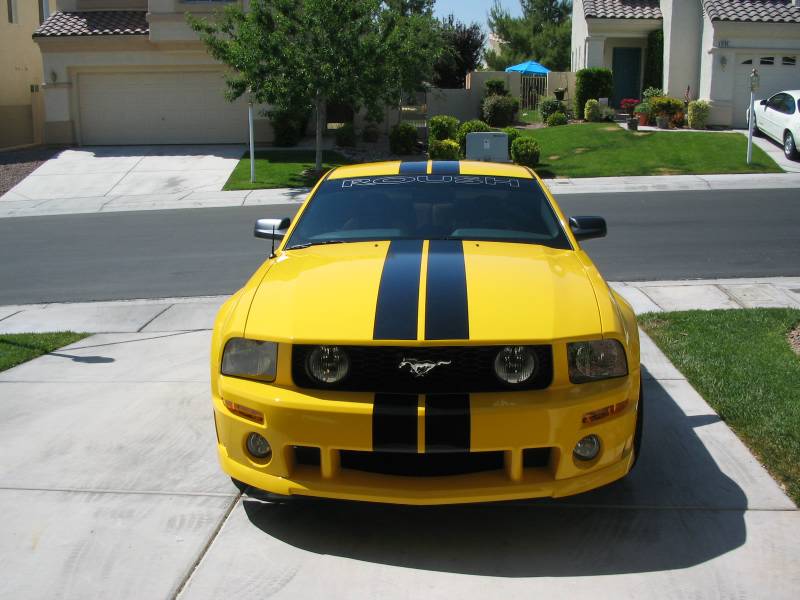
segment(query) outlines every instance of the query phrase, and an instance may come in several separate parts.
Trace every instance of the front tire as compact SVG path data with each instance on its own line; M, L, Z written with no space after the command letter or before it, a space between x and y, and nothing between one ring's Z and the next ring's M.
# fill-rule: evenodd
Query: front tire
M784 153L787 159L794 159L798 156L796 144L792 133L787 131L784 135L783 145L784 149Z

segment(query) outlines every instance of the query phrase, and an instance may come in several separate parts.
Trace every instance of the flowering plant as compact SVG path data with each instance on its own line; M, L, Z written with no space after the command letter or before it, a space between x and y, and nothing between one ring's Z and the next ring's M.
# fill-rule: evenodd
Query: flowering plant
M628 98L621 100L620 106L623 111L629 113L641 102L639 99Z

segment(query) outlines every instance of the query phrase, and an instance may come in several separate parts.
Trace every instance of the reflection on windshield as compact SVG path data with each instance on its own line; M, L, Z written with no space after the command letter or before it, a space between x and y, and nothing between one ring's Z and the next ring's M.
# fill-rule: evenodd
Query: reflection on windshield
M328 180L322 184L303 213L285 248L292 249L325 243L406 239L478 239L541 244L556 248L569 249L570 245L542 189L535 180L509 177L423 175L419 176L385 176Z

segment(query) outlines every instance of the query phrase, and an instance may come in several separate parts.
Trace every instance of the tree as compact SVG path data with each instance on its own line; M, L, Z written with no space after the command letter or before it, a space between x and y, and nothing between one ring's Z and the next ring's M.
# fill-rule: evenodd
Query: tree
M500 40L500 52L488 51L485 57L489 67L496 70L502 70L511 65L532 59L552 70L568 70L570 63L571 33L571 0L520 0L523 15L518 18L512 17L496 0L489 13L489 27Z
M364 106L375 119L387 104L397 104L403 92L415 90L432 74L432 65L441 53L441 37L426 0L383 2L378 0L252 0L249 11L245 12L238 6L229 6L212 20L188 17L189 24L199 34L212 56L228 66L226 97L231 101L249 92L255 102L269 104L282 111L316 109L316 169L321 171L324 107L328 101L350 104L354 109Z
M441 20L441 29L444 47L442 54L434 66L433 84L442 88L462 88L465 84L466 74L477 69L480 64L486 37L477 22L467 25L459 21L458 22L452 14Z

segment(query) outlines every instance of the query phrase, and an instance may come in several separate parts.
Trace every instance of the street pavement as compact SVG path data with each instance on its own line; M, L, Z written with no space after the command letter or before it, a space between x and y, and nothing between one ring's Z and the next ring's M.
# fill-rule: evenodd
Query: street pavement
M230 294L240 287L269 254L269 242L252 237L253 223L259 217L294 216L297 204L176 211L147 211L109 214L69 215L0 220L0 280L14 285L0 285L0 305L8 304ZM609 236L582 244L608 280L641 280L800 275L800 237L796 223L800 198L797 189L577 194L557 197L566 214L600 214L608 220Z
M163 169L174 169L176 162L184 165L181 171L170 170L123 173L38 175L42 169L50 168L48 162L0 199L0 218L158 210L246 206L291 205L302 202L309 190L305 188L264 189L220 192L233 166L228 158L201 156L182 156L163 163ZM706 191L800 189L800 162L798 167L795 173L656 176L548 179L546 183L555 195L603 193L642 193L662 191ZM160 163L146 161L142 157L142 163L135 163L134 171L149 168ZM197 170L205 164L225 166L211 171ZM119 168L128 167L128 162L121 162ZM82 180L90 177L85 187ZM103 189L94 193L95 186Z
M209 326L221 298L176 298L142 301L2 307L0 330L83 328L98 334L0 374L2 458L0 462L0 597L17 598L368 598L644 598L795 598L800 582L800 513L754 457L646 336L642 338L646 406L643 453L634 474L620 483L574 498L450 507L409 507L308 500L273 503L256 496L241 496L217 466L208 387ZM706 307L738 305L800 305L800 277L728 281L615 283L639 311L677 308L685 301Z

